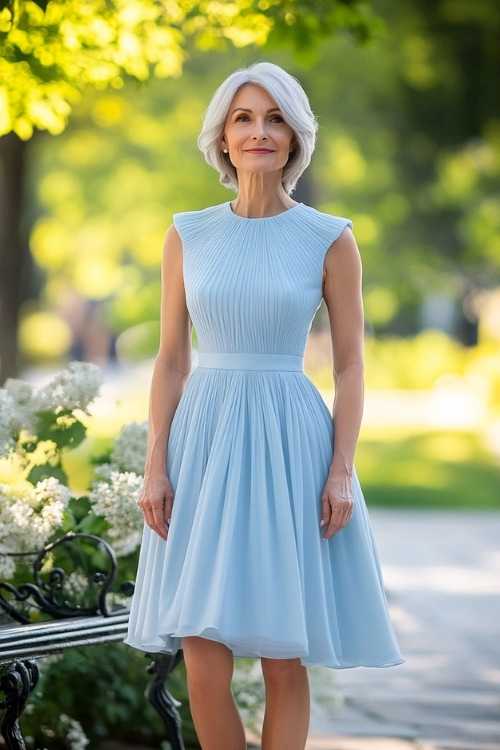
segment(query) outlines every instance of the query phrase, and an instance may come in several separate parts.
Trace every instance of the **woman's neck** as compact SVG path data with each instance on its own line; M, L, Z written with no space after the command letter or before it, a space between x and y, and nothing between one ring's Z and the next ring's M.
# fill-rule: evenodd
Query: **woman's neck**
M231 204L233 212L245 218L262 218L277 215L293 207L297 203L284 191L281 181L271 185L268 180L260 179L265 175L252 175L252 179L248 180L239 178L239 189L237 198Z

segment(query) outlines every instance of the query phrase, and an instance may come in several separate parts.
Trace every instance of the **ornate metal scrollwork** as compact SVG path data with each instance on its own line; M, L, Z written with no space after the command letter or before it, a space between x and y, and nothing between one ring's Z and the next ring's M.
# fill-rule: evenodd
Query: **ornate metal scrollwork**
M164 722L166 727L168 740L173 750L185 750L181 730L181 719L178 710L180 703L176 701L166 688L166 682L172 672L183 657L182 651L178 651L175 655L163 654L157 654L147 670L153 677L146 689L145 694Z
M25 750L25 745L18 722L29 696L37 684L39 676L39 669L36 661L27 659L17 661L0 667L0 691L5 694L5 699L0 702L0 709L5 710L1 725L1 732L8 750Z
M0 608L14 620L22 624L31 622L31 612L36 609L38 616L42 613L53 619L84 617L100 614L107 617L111 615L106 598L116 577L117 565L115 553L108 543L94 535L70 532L46 546L38 553L26 553L25 556L36 555L32 565L34 583L28 582L15 586L6 582L0 582ZM71 575L78 572L86 582L84 589L74 601L70 601L68 590ZM125 582L121 587L121 593L129 597L133 591L133 582Z

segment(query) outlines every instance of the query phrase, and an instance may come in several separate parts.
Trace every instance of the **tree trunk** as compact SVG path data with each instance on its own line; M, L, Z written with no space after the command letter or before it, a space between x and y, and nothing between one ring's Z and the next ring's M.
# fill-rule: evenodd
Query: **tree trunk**
M13 132L0 138L0 384L4 384L5 378L18 376L19 363L17 339L18 335L19 312L22 300L23 281L29 267L29 252L27 240L21 235L21 219L23 204L25 169L25 152L27 144L18 138Z

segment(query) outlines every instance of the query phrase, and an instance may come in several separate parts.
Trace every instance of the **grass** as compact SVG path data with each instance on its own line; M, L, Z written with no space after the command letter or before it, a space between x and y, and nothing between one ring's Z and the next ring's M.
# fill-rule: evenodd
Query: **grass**
M368 505L392 507L452 508L471 509L500 509L500 468L494 456L484 447L481 434L470 431L435 431L389 427L381 429L365 429L359 444L356 460L357 470Z

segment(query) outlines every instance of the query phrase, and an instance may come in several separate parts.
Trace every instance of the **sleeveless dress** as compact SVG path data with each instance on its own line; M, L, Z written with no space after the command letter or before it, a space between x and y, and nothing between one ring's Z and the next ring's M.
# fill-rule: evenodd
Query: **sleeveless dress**
M167 470L175 498L167 542L145 527L126 643L143 651L176 653L184 636L197 635L226 644L239 657L300 658L303 664L339 668L359 666L388 666L402 662L389 617L381 573L366 508L357 477L353 476L354 515L348 525L329 541L322 539L320 500L332 458L333 424L329 410L302 368L304 349L313 318L322 298L323 265L326 252L350 221L324 214L301 203L276 216L249 220L233 213L229 202L194 212L176 214L173 219L183 244L184 277L187 305L198 338L199 356L174 415L169 436Z

